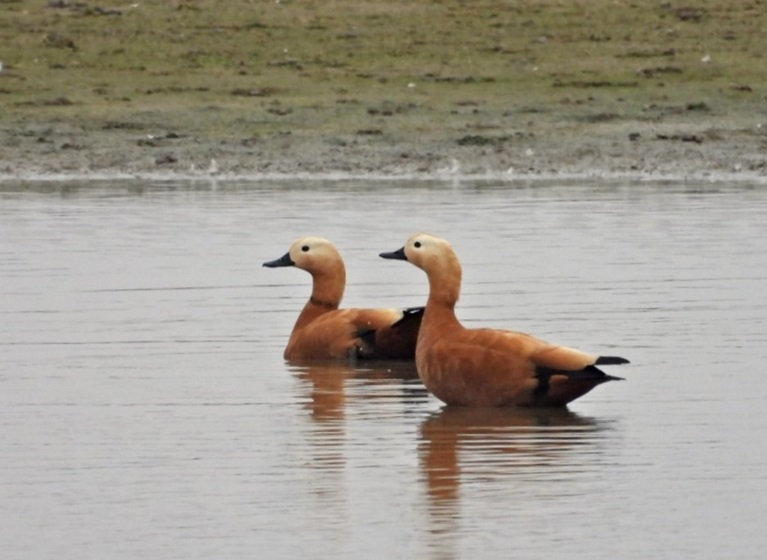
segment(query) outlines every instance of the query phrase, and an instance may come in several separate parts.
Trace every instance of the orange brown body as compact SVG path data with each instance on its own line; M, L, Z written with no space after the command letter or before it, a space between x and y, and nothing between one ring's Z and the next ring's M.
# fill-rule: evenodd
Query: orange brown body
M419 376L428 390L446 404L480 406L563 406L604 382L617 379L604 373L597 365L628 363L624 358L595 356L570 348L549 343L524 333L491 329L467 329L460 324L454 310L460 293L462 270L459 261L448 241L426 234L416 234L398 251L380 254L385 258L406 260L425 271L429 281L430 291L419 333L416 352L416 364Z

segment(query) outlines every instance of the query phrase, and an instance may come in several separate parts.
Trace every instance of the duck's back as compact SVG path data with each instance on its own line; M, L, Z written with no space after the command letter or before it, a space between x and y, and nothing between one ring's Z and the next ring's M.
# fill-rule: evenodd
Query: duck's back
M306 359L351 358L376 359L413 359L418 327L420 318L404 323L406 316L401 309L357 309L353 308L328 311L292 333L284 354L286 360Z

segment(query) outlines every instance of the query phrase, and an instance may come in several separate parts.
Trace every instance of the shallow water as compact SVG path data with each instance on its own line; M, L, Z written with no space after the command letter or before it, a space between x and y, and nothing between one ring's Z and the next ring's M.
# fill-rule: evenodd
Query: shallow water
M762 365L767 359L767 190L727 184L555 184L369 183L347 182L5 184L0 187L0 544L4 558L468 558L761 558L767 539L763 526L767 513L767 380ZM300 270L261 268L261 263L281 256L295 237L313 233L333 239L347 259L347 306L412 306L424 303L425 276L407 263L379 260L378 252L396 249L417 229L448 237L464 264L464 290L457 312L467 325L515 328L589 351L627 356L633 364L609 369L628 380L599 387L563 411L447 409L422 389L411 364L289 366L280 357L293 322L309 293L309 276Z

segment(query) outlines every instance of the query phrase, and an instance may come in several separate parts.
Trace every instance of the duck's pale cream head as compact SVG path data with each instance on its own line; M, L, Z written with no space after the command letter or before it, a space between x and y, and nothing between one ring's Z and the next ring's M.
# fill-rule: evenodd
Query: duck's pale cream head
M460 263L450 244L444 239L425 233L417 233L410 237L404 246L397 251L379 254L381 257L389 259L406 260L426 272L430 286L430 300L438 301L452 307L458 301L462 276L462 271Z
M314 274L333 268L337 273L339 266L343 269L342 257L336 248L329 240L318 237L303 237L294 242L287 253L277 260L262 263L267 267L275 267L294 266Z
M380 253L381 257L389 259L405 260L424 270L428 273L431 270L440 268L440 264L457 259L451 246L446 240L426 233L421 232L415 234L410 237L402 248L394 252Z

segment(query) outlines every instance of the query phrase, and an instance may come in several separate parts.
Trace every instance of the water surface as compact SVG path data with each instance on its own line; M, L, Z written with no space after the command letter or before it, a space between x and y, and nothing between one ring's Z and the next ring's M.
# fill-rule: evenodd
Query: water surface
M767 378L762 371L767 352L767 191L740 184L504 184L347 181L343 182L6 184L0 188L0 542L4 558L464 558L761 558L767 539L763 526L767 513ZM345 255L348 272L347 306L412 306L424 303L427 290L424 274L406 263L379 260L378 252L397 249L417 229L448 237L464 264L464 288L457 314L469 326L510 327L588 351L627 356L633 364L609 370L627 381L602 385L563 411L447 409L424 391L411 364L284 364L281 355L293 322L309 293L309 276L301 270L261 268L261 263L281 256L296 237L308 234L330 237Z

